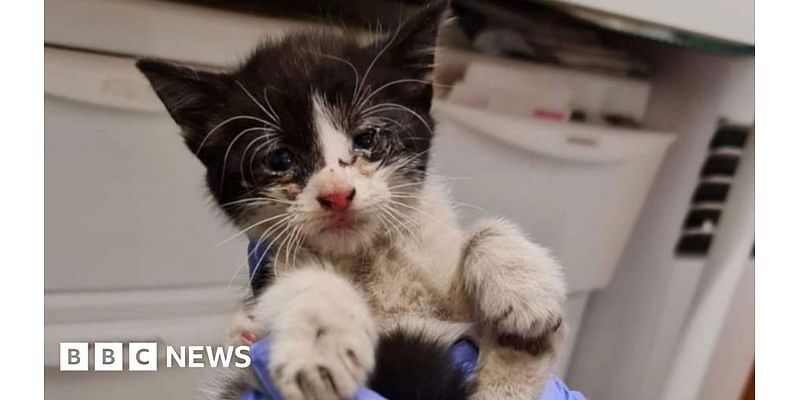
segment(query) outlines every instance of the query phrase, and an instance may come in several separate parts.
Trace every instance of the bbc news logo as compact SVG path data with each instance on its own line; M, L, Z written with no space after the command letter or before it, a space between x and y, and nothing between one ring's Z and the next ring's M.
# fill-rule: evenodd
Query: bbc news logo
M127 371L157 371L159 367L159 347L157 342L132 342L125 344L118 342L97 342L92 344L93 352L93 358L90 354L90 343L84 342L61 342L59 356L60 360L59 367L61 371L90 371L90 358L92 358L92 371L124 371L124 360L127 360ZM165 346L165 356L164 364L166 368L190 368L219 367L228 368L232 366L238 368L247 368L251 365L250 348L246 346ZM127 358L124 354L127 347Z

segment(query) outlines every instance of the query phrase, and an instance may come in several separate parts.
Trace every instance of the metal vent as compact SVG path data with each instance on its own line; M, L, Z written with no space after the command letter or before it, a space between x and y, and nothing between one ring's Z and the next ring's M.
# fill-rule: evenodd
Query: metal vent
M714 233L722 213L747 137L752 129L748 126L734 125L721 122L710 143L707 157L700 172L699 181L692 198L691 206L684 221L682 234L676 247L676 253L680 255L703 256L707 254L713 240Z

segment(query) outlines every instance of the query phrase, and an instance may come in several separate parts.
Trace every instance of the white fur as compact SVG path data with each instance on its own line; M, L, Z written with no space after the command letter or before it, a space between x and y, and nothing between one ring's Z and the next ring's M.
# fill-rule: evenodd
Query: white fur
M471 397L472 400L514 399L523 400L536 398L546 382L555 359L555 352L547 350L535 355L498 346L494 334L512 334L522 337L533 338L546 337L554 348L559 345L566 329L562 327L562 304L566 297L566 289L562 270L547 250L526 239L523 233L514 225L502 219L488 219L479 222L472 227L466 243L462 277L466 294L476 305L476 316L485 328L480 343L481 348L479 385Z
M402 329L422 332L443 342L451 341L460 335L476 336L482 341L475 399L531 399L540 391L550 372L554 357L552 350L533 355L500 347L493 338L496 333L508 333L531 338L553 335L553 346L558 344L553 331L560 320L565 291L561 268L543 248L529 241L515 225L500 219L483 220L467 231L460 230L443 186L432 180L416 192L417 198L403 211L405 230L399 228L378 230L356 237L360 246L334 249L327 246L315 247L311 241L298 252L298 263L287 263L279 257L275 264L279 278L262 296L253 310L262 333L273 336L276 364L289 365L284 372L311 371L318 365L349 370L333 357L346 345L362 354L364 369L336 387L349 390L370 372L375 335L370 324L375 323L378 332ZM294 381L283 375L281 389L291 398L314 398L303 394ZM313 341L313 334L320 325L336 327L332 332L342 332L322 342ZM475 321L479 329L468 328ZM358 179L377 179L375 175ZM312 384L312 390L324 390Z
M344 170L339 165L339 160L349 162L352 158L352 147L348 138L336 125L331 108L317 95L312 95L312 112L314 125L321 148L325 164L324 169L337 168L335 169Z
M269 368L275 383L288 400L313 398L322 400L348 398L354 394L358 386L364 384L374 364L374 348L377 342L377 331L366 302L349 282L317 265L308 265L304 268L284 276L261 297L252 311L256 324L260 326L259 336L270 336L272 343L272 351Z
M276 282L265 291L251 311L259 334L272 337L273 349L270 371L288 400L346 397L364 382L373 366L377 333L398 329L416 330L443 342L453 341L458 335L471 334L481 339L481 353L474 399L528 400L536 396L549 374L566 291L561 269L545 249L529 241L515 225L499 219L483 220L466 232L459 228L445 189L434 180L418 184L408 182L390 166L382 168L359 157L354 159L350 141L333 121L334 111L318 97L313 97L314 120L326 165L314 174L286 211L291 218L286 228L271 231L268 224L254 235L266 234L278 246L275 259ZM348 212L353 225L343 229L327 229L331 215L317 201L318 194L353 187L357 192ZM511 350L500 346L495 339L505 335L551 342L541 353ZM475 331L468 326L477 323Z
M540 336L560 322L562 304L566 297L565 281L560 266L549 256L549 251L526 239L523 233L514 225L502 219L489 219L478 222L471 230L471 240L467 242L468 250L464 263L464 281L467 294L476 301L481 318L500 331L530 337Z
M499 346L491 335L484 335L479 344L480 350L478 384L476 390L470 395L470 400L526 400L537 399L551 374L551 369L555 359L555 355L552 351L536 355L516 351Z

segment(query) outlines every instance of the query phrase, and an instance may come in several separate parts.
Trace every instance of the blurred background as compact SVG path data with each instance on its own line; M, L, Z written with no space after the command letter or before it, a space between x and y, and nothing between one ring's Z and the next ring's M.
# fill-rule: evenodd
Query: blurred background
M686 399L723 400L752 398L754 346L754 1L678 0L667 2L624 0L451 0L453 18L441 30L435 69L438 129L433 156L434 172L450 184L464 222L486 213L505 216L522 224L536 241L551 248L566 269L569 289L567 318L571 331L556 373L592 400ZM218 244L236 232L214 208L203 187L203 168L184 147L174 124L134 65L136 57L153 56L206 68L221 68L239 63L262 38L310 26L329 25L363 30L390 29L424 1L259 1L49 0L45 2L45 393L51 399L96 399L193 398L207 370L166 368L154 373L107 372L73 373L57 371L59 341L149 341L177 345L219 343L238 300L247 293L244 240Z

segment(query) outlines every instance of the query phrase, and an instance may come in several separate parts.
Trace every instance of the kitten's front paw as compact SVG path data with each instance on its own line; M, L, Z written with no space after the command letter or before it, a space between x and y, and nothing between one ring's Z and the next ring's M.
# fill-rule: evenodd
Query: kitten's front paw
M256 319L273 342L268 373L287 400L334 400L352 397L360 385L364 385L374 366L375 350L378 337L375 325L366 302L350 283L329 272L313 270L300 270L278 280L262 297L254 310Z
M565 286L561 268L549 255L547 250L529 241L515 226L500 220L493 220L478 226L465 249L464 272L465 288L472 297L482 323L495 331L500 344L536 352L550 344L550 336L558 331L562 322L562 305L565 298Z
M374 352L371 340L362 332L346 332L328 328L318 327L314 338L290 336L275 338L269 371L274 381L287 400L311 399L322 400L335 400L349 398L354 394L359 386L365 383L374 364Z
M251 345L257 338L258 327L253 318L245 309L243 309L238 311L232 319L228 329L224 343L227 346Z

